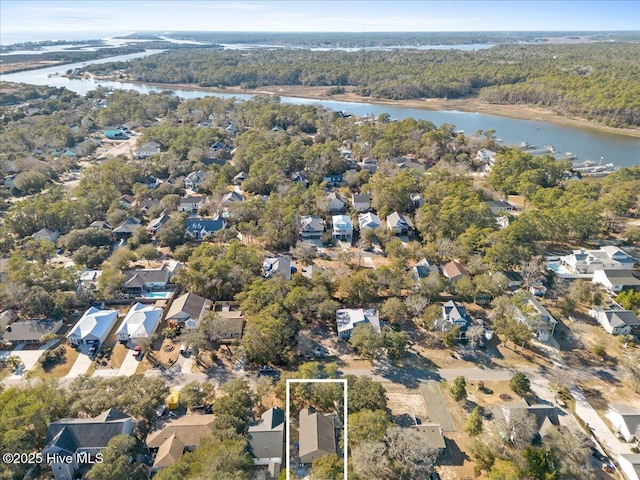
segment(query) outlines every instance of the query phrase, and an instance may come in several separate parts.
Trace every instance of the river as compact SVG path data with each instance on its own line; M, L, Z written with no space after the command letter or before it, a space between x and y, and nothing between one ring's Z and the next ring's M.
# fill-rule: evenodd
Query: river
M578 160L594 160L621 166L631 166L640 165L640 139L627 136L542 122L516 119L478 113L442 110L427 110L370 103L344 102L332 100L322 100L291 97L281 97L282 103L301 104L315 104L334 110L359 115L388 113L394 119L414 118L430 121L437 125L448 123L454 124L456 128L471 134L479 129L486 130L494 128L496 137L508 145L515 145L525 141L538 147L551 146L561 155L567 152L572 152ZM129 89L144 93L170 90L180 97L188 99L215 96L225 98L235 97L240 100L250 99L254 95L217 93L198 90L178 89L114 81L96 81L91 79L67 78L59 75L70 69L81 68L89 64L100 64L115 61L124 61L143 57L161 52L159 49L150 51L78 63L62 65L48 68L11 73L0 77L2 81L63 87L82 95L101 86L112 89Z

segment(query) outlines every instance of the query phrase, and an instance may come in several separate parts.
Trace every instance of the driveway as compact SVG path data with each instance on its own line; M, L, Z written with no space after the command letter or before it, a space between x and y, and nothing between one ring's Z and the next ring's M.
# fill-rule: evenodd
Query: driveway
M77 358L66 377L64 378L75 378L81 375L86 374L91 365L93 361L88 355L88 351L91 345L83 344L80 347L80 353Z
M587 399L576 385L567 388L576 401L575 408L576 414L586 423L593 434L612 459L617 460L619 454L627 454L632 453L630 449L633 444L627 444L622 442L616 438L607 425L589 403Z
M130 376L135 374L136 372L142 356L140 356L137 358L133 356L133 349L128 349L118 372L118 375L125 376Z
M421 392L429 414L431 422L439 423L445 432L451 432L456 431L455 426L448 410L446 402L442 395L439 383L435 381L431 380L425 382L421 382L419 388Z
M60 340L56 340L52 340L42 346L37 350L23 350L24 346L22 343L11 351L0 351L0 358L7 358L10 356L16 356L20 358L23 364L10 376L6 378L9 380L21 379L24 373L34 368L44 351L54 346Z

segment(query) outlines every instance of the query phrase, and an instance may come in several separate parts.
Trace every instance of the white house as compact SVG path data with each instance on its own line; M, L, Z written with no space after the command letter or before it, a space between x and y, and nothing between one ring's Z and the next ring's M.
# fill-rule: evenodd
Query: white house
M359 227L361 231L368 229L374 229L380 227L383 223L377 214L369 212L365 214L359 214L358 219Z
M290 280L292 271L291 262L288 258L284 257L272 257L264 259L263 266L264 277L267 278L278 276L286 280Z
M596 270L593 275L592 282L595 284L599 284L605 287L609 292L619 292L626 289L640 289L640 279L636 278L630 270Z
M360 165L363 170L368 170L372 175L376 172L378 167L378 163L376 159L372 158L364 158L360 163Z
M324 231L324 223L321 217L311 215L306 216L302 216L300 220L300 235L302 239L321 239Z
M371 198L369 194L354 193L351 197L352 207L358 212L365 212L370 208Z
M634 312L621 309L604 310L601 306L595 306L589 310L590 316L596 319L607 332L612 335L627 335L631 333L633 329L639 326L640 322Z
M371 309L339 309L336 313L336 317L337 329L339 338L344 339L350 338L353 329L360 324L368 324L372 325L375 331L379 333L381 332L381 325L378 311Z
M544 342L548 342L553 336L557 322L553 316L541 305L539 301L532 297L531 297L526 300L524 311L519 310L517 317L518 321L527 325L534 331L534 334L539 341Z
M95 307L91 307L82 316L67 335L67 338L70 344L76 346L84 343L91 344L93 343L102 344L117 321L118 313L116 310L101 310Z
M335 240L350 242L352 241L353 231L353 227L352 222L349 216L345 215L334 215L332 218L332 238Z
M640 441L640 409L630 407L630 406L622 404L609 404L609 407L605 414L611 423L614 433L619 434L622 439L627 442L631 442L635 439Z
M503 213L512 212L518 211L517 207L505 201L501 200L496 201L491 200L485 202L493 214L496 215Z
M620 469L626 476L627 480L640 480L640 454L622 454L618 455L618 462Z
M232 203L241 202L245 200L245 198L241 190L235 189L234 190L226 194L222 197L221 204L224 205L228 205Z
M149 305L144 305L138 302L131 307L124 320L116 332L117 339L121 342L126 342L130 341L136 344L146 340L150 340L160 324L163 312L161 308L157 308Z
M152 141L143 145L137 150L135 152L136 158L143 159L153 155L159 154L161 150L160 149L160 144Z
M495 158L496 152L488 149L480 149L477 153L475 157L475 161L481 162L488 165L489 164L494 162Z
M634 260L625 252L619 248L614 246L605 246L597 250L574 250L572 254L560 257L561 262L574 274L592 274L597 270L632 270L634 265Z
M179 202L178 211L183 212L196 213L201 208L206 207L207 197L205 196L192 196L188 197L181 197Z
M206 177L207 171L203 169L192 172L186 176L184 180L185 188L189 189L194 190L204 181Z

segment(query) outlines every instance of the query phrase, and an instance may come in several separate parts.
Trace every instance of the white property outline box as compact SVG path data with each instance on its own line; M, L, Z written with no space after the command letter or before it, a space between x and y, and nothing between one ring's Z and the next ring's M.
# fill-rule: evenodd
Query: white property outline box
M286 438L286 480L290 480L290 429L291 425L290 418L290 384L295 383L342 383L344 399L343 404L343 467L343 479L348 480L347 473L348 437L348 384L347 379L286 379L286 393L285 416Z

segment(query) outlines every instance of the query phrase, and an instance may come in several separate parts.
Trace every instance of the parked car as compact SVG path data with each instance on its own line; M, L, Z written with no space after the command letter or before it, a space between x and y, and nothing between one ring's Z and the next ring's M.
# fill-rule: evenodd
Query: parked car
M137 358L141 356L142 354L141 346L140 345L136 345L133 350L133 356Z
M95 344L91 346L88 351L88 355L91 357L94 357L97 353L99 347L97 347L99 346Z

